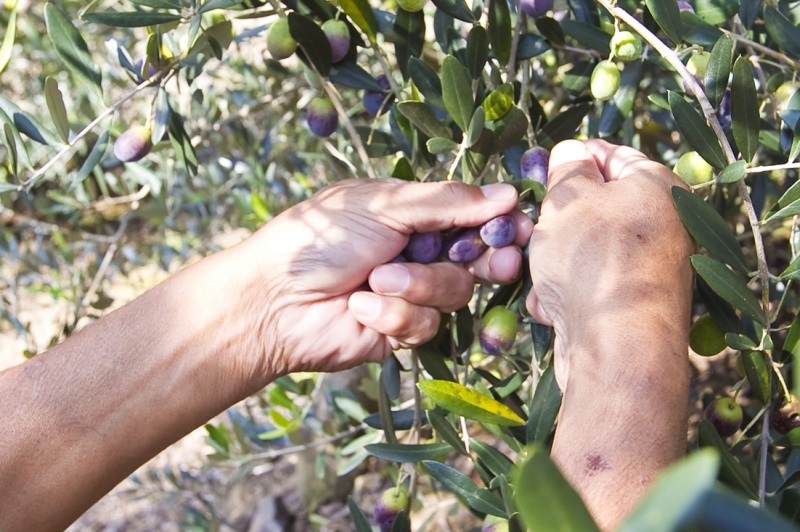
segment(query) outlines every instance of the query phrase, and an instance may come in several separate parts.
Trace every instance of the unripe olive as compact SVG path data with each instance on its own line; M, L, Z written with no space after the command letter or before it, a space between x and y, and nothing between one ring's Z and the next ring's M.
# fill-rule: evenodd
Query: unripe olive
M741 426L743 415L741 407L733 398L727 397L720 397L709 404L704 411L704 418L713 424L720 436L725 437L731 436L737 432Z
M698 185L710 181L713 177L713 168L695 151L691 151L682 155L673 169L673 172L690 185Z
M280 61L289 57L295 53L297 46L297 42L290 34L288 18L280 18L271 25L267 34L267 49L273 58Z
M343 21L334 19L329 19L322 25L322 29L326 36L331 46L332 58L332 63L338 63L348 54L350 47L350 34L348 26Z
M786 108L788 103L800 86L796 81L788 81L783 83L775 90L774 97L777 111L781 112L787 109Z
M520 160L520 167L523 178L527 179L531 179L540 183L546 186L547 184L549 160L549 151L542 147L537 146L529 149L524 152Z
M620 82L620 71L612 61L604 60L597 64L592 73L590 80L590 89L592 96L598 100L603 101L612 98L619 88Z
M417 12L423 9L428 0L397 0L397 5L405 11L410 12Z
M519 6L521 10L529 16L536 18L543 16L553 8L554 0L520 0Z
M641 56L643 48L641 39L636 35L629 31L620 31L615 33L611 40L610 46L613 52L614 56L623 61L627 62L635 60Z
M719 327L710 314L703 314L692 326L690 331L689 344L692 350L696 353L702 356L712 356L721 352L726 346L724 333Z
M149 153L152 147L151 135L153 130L148 126L133 126L121 134L116 140L114 144L114 154L117 159L123 162L129 162L138 161Z
M328 98L322 97L317 97L310 102L307 113L307 121L310 131L315 135L319 137L328 137L338 128L338 116L332 103Z
M488 311L483 317L479 340L484 352L490 355L498 355L506 351L512 347L516 338L518 327L517 315L512 311L502 306L495 306Z
M692 55L687 62L686 67L690 74L692 74L698 81L702 82L706 74L708 64L710 57L710 53L706 52L699 52Z
M375 508L373 515L375 522L379 527L382 532L387 532L391 531L393 523L399 512L405 508L408 502L408 498L407 494L403 488L397 488L393 487L384 491Z

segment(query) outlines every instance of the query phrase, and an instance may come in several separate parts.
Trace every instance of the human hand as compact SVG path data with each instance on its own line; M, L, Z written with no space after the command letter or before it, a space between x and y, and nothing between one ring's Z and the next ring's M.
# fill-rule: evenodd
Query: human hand
M670 186L685 186L670 170L631 147L613 145L601 140L582 142L571 140L559 144L551 151L548 190L532 239L530 252L533 287L527 301L527 308L538 321L552 326L556 329L555 364L556 377L563 391L566 387L570 364L582 363L597 364L597 360L583 361L568 360L569 345L585 341L583 337L598 331L591 325L601 319L606 327L619 327L621 331L632 324L646 328L649 320L673 320L683 327L683 314L690 306L692 275L688 259L693 245L673 206L670 193Z
M395 347L419 345L433 336L438 328L440 313L456 310L470 301L477 278L500 283L511 281L520 274L521 246L529 240L533 223L523 214L514 210L518 233L513 246L489 250L473 262L465 265L448 263L420 264L413 263L387 264L404 249L411 233L475 226L514 209L518 197L510 185L469 186L459 183L409 183L393 179L345 181L323 189L309 200L287 210L243 243L264 279L266 302L255 317L262 341L256 373L277 375L300 370L340 370L365 362L383 360Z

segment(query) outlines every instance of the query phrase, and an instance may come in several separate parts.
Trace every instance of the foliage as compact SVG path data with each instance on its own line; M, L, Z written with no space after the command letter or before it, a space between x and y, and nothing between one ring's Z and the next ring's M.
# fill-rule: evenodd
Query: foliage
M62 332L69 334L82 318L99 316L112 302L105 292L110 275L150 261L167 268L172 260L213 251L209 236L237 226L252 229L328 182L351 176L392 176L410 180L457 179L467 183L512 182L523 192L520 206L535 218L544 188L519 170L523 152L535 145L548 149L565 138L601 137L637 147L671 168L684 153L695 152L713 168L714 179L693 181L693 194L675 188L674 205L701 249L691 260L697 274L696 316L709 313L725 337L730 357L740 350L744 375L732 388L745 407L745 427L735 442L725 441L707 420L698 426L700 450L668 472L624 526L625 530L669 530L699 522L776 529L798 519L800 455L788 437L771 428L770 413L800 382L798 300L800 185L796 184L800 143L800 6L796 2L636 0L559 2L543 16L532 19L507 0L435 0L414 12L377 0L283 0L134 0L80 3L67 0L43 4L6 2L0 64L6 86L0 101L2 155L0 203L3 304L0 318L30 339L30 327L16 310L20 291L42 291L71 304ZM417 350L391 357L366 388L380 410L373 416L355 399L340 397L332 403L341 423L356 424L320 440L345 442L336 452L337 473L354 471L371 455L389 462L417 464L391 470L397 484L409 483L412 503L420 490L441 489L454 493L473 513L511 519L511 524L581 530L593 526L579 499L547 457L561 396L551 371L553 332L527 315L523 302L530 283L524 279L509 287L482 287L473 306L444 317L438 336ZM320 390L305 376L281 379L262 393L273 428L248 434L246 423L207 427L217 457L247 465L254 441L276 440L304 426L309 410L297 402ZM500 305L515 311L526 325L513 346L497 357L486 357L474 337L487 310ZM312 100L325 96L324 114L337 113L338 129L327 139L310 134L303 115ZM350 51L337 63L321 24L337 17L350 30ZM268 27L285 18L289 35L283 30L282 63L266 54ZM129 159L108 146L134 126L147 128ZM619 88L588 86L599 62L620 69ZM456 455L468 456L483 485L444 462ZM622 30L633 44L621 62L609 47L613 35ZM350 499L354 519L363 530L367 519ZM538 500L519 515L515 500ZM478 436L504 441L503 453ZM764 511L754 511L743 499L757 500Z

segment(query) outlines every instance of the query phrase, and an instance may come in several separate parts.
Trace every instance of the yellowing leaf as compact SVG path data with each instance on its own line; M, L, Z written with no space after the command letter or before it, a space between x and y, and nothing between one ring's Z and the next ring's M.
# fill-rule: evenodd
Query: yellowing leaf
M524 420L506 405L492 398L486 396L474 390L454 382L441 380L429 380L418 383L419 389L438 405L454 413L476 421L503 426L512 426L524 424Z

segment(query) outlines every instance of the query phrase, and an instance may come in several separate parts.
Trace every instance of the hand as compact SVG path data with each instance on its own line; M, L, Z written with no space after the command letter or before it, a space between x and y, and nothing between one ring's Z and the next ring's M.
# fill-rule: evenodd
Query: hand
M263 290L268 301L256 317L263 341L259 362L268 366L254 371L272 375L301 370L340 370L368 361L381 361L396 347L417 345L433 337L438 327L441 312L453 311L470 302L476 279L507 283L519 275L521 260L520 246L529 240L533 223L523 214L514 210L518 231L515 246L487 251L474 262L464 266L450 263L420 264L386 264L403 250L411 233L480 225L493 217L513 211L518 197L511 185L489 185L481 188L457 183L408 183L393 179L345 181L324 189L310 199L286 211L245 242L251 257L260 257L256 264L267 285Z
M623 330L633 322L637 324L664 309L678 309L681 316L690 305L692 275L688 260L693 245L672 204L670 186L685 186L670 170L631 147L613 145L601 140L591 140L586 142L566 141L557 145L551 152L548 191L532 239L530 252L533 287L527 301L527 307L536 319L556 328L555 365L556 376L562 390L566 388L570 364L579 363L568 359L568 345L582 340L582 335L592 334L591 323L602 320L605 327L619 326Z

